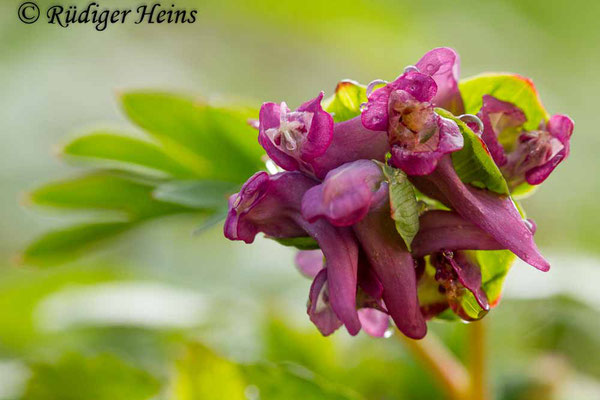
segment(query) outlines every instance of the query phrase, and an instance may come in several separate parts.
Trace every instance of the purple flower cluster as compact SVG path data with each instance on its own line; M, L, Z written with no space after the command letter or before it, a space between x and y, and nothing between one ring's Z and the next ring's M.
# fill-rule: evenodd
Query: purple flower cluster
M372 336L383 336L392 320L401 332L410 338L422 338L427 332L426 320L449 308L462 319L474 319L463 310L462 298L469 293L484 312L490 309L490 302L482 285L481 265L474 259L472 250L508 250L538 269L547 271L550 266L540 253L533 239L535 225L522 217L510 195L504 195L460 181L451 156L465 146L464 137L455 120L442 117L435 108L442 108L456 115L464 114L464 105L458 83L459 57L451 48L438 48L431 51L392 82L375 81L365 89L367 100L356 117L334 124L334 117L323 109L323 93L292 111L283 103L264 103L260 110L258 140L271 160L284 171L270 175L266 172L255 173L229 201L229 210L224 230L226 238L252 243L258 232L279 239L311 238L319 249L299 251L296 261L301 272L312 279L307 310L311 320L325 336L344 325L352 336L362 329ZM563 114L541 122L537 131L525 131L526 114L516 105L485 94L479 114L464 119L483 143L511 189L525 183L537 186L568 154L573 122ZM383 167L401 170L423 199L435 200L439 207L423 207L418 218L418 232L411 243L403 241L391 216L393 209L390 203L392 185ZM426 266L435 271L434 281L442 301L438 305L422 304L418 294Z

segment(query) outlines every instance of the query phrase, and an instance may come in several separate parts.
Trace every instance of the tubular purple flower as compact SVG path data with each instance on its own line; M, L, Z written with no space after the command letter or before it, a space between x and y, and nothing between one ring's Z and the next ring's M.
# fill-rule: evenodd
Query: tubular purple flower
M314 279L310 291L307 312L311 320L323 335L327 336L339 328L342 324L333 311L329 302L329 293L327 285L327 273L323 261L323 253L319 250L299 251L296 257L297 266L302 271L308 271ZM362 329L370 336L383 337L389 325L389 318L380 299L383 291L381 284L372 271L365 257L361 254L359 258L358 275L358 293L356 306Z
M380 167L372 161L361 160L341 166L329 172L323 183L308 190L303 200L302 211L305 218L311 222L323 218L335 225L346 226L352 224L373 271L379 279L383 287L382 298L389 313L399 329L407 336L413 338L422 338L426 333L427 328L419 307L416 285L416 276L413 258L404 245L395 228L394 223L390 216L387 185L383 180L383 173Z
M386 132L375 132L364 128L360 121L360 117L334 124L332 116L322 109L321 104L323 93L315 98L305 103L295 111L291 112L286 104L264 103L260 110L259 121L259 142L273 161L282 168L289 171L294 171L298 170L321 179L326 175L328 171L345 163L359 159L374 159L383 160L389 149Z
M523 124L527 121L524 112L512 103L506 102L489 95L484 95L481 109L478 115L484 123L484 131L482 137L495 161L500 168L508 183L513 188L524 182L534 185L542 183L556 167L562 161L568 156L570 148L569 142L573 129L573 121L565 115L553 115L547 123L541 123L539 129L534 131L523 131Z
M345 164L331 171L327 174L323 183L308 190L304 196L302 204L302 215L311 222L322 216L335 226L351 226L361 220L367 213L373 203L378 202L387 197L387 184L383 180L383 174L380 167L372 161L366 160L360 160Z
M460 59L457 53L453 49L446 47L440 47L430 51L423 56L415 66L421 73L431 76L434 80L437 86L437 93L431 102L436 106L446 109L456 115L464 114L464 104L458 86L458 81L460 73Z
M533 239L533 233L529 223L523 220L511 198L482 189L475 188L462 182L454 170L451 159L448 155L440 161L435 171L429 176L410 179L421 192L450 206L464 218L468 220L490 235L503 247L511 251L525 262L543 271L548 271L550 266L540 253Z
M423 257L430 254L443 251L447 249L460 250L499 250L505 248L490 235L473 223L465 219L455 212L439 210L426 211L422 216L420 216L419 232L413 240L411 245L413 256L417 258Z
M458 127L455 122L441 117L436 113L432 101L437 93L437 85L432 77L418 72L409 71L385 86L371 93L361 116L363 125L368 129L377 130L387 130L392 156L390 163L410 175L426 175L432 172L435 168L439 159L446 154L459 150L463 147L463 138Z
M259 172L249 179L238 194L232 196L230 200L230 208L224 227L225 236L232 240L243 240L250 244L259 231L273 237L282 238L299 237L308 235L314 238L323 252L328 272L329 301L335 313L353 336L360 330L360 322L355 308L356 296L358 252L358 245L351 229L335 227L324 221L308 222L300 215L301 199L305 192L318 182L298 172L286 172L270 176L263 172Z

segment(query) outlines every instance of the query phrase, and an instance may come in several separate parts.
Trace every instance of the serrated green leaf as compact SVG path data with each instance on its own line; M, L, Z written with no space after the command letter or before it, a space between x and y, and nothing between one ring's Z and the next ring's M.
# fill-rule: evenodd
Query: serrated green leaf
M345 80L338 83L336 87L334 95L323 101L323 109L333 115L334 122L342 122L353 118L361 114L360 108L361 104L367 101L366 90L366 86L360 85L359 83L349 80Z
M294 247L300 250L314 250L319 249L318 243L311 237L282 238L277 238L266 236L268 238L274 240L280 244L289 247Z
M165 153L194 172L200 178L242 183L253 172L264 167L260 158L263 152L256 140L257 132L247 124L248 112L243 112L216 108L184 97L170 94L143 92L131 92L124 94L121 98L124 110L131 120L160 142Z
M548 120L549 116L541 102L537 91L532 81L527 78L514 74L484 74L463 80L459 83L459 87L464 103L466 113L473 114L478 113L482 105L482 97L486 94L491 95L501 100L513 103L524 111L527 121L524 126L526 130L534 130L538 128L540 122Z
M451 154L454 167L458 175L463 182L468 183L476 187L485 188L500 194L509 194L508 186L501 172L494 161L482 140L463 122L447 111L437 107L436 112L443 117L452 120L456 122L463 136L464 142L463 148Z
M391 214L392 219L395 221L396 229L404 241L410 252L412 241L418 232L419 228L419 208L414 189L404 172L398 169L383 165L382 169L388 183Z
M155 186L123 175L106 171L99 171L71 179L50 183L34 190L29 195L28 200L33 204L37 205L68 209L97 210L108 210L126 213L131 220L188 211L188 208L179 205L155 200L152 195Z
M229 195L233 194L239 190L239 185L227 182L213 181L175 181L173 182L164 184L155 189L153 195L155 199L188 207L199 209L211 209L226 208Z
M22 400L79 400L83 399L106 400L146 400L157 394L160 388L159 381L147 372L130 365L113 355L106 354L89 357L73 353L65 356L55 363L42 362L33 364L31 377L28 382Z
M64 156L77 160L104 162L116 162L118 166L124 166L125 168L138 166L162 172L177 178L192 178L196 176L193 172L166 155L159 146L149 142L109 132L94 132L74 139L64 146L61 152Z

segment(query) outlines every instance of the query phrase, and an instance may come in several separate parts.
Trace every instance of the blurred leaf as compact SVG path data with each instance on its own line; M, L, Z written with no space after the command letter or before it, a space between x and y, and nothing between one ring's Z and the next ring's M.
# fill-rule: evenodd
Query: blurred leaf
M409 181L405 173L399 169L390 167L386 165L382 165L383 172L388 182L391 213L391 217L395 222L396 229L404 241L410 252L412 241L419 230L419 208L413 186Z
M277 238L266 236L268 238L274 240L280 244L289 247L294 247L300 250L314 250L319 249L318 243L311 237L306 237L284 238Z
M43 345L43 341L39 340L42 335L34 314L38 305L45 297L69 285L87 285L111 281L124 277L122 272L107 268L90 268L78 270L61 268L61 269L31 271L26 269L17 269L3 270L0 276L0 346L4 355L19 354L22 350L38 345ZM32 355L32 351L28 349L27 354Z
M155 188L152 184L133 179L124 175L106 171L97 171L76 178L49 183L32 191L29 196L30 202L37 205L68 209L107 210L125 212L132 220L187 211L188 208L154 199L152 195Z
M342 122L353 118L361 114L360 108L361 104L367 101L366 91L366 87L356 82L349 80L345 80L338 83L335 90L335 94L329 98L325 99L323 103L323 109L333 115L334 122Z
M464 147L460 150L456 151L451 154L454 167L460 179L464 182L480 188L485 188L501 194L509 194L509 190L506 182L500 171L496 165L482 140L463 122L447 111L437 107L436 112L443 117L450 119L456 122L464 138Z
M210 209L227 208L228 197L239 190L239 185L227 182L211 181L176 181L160 185L154 192L154 198L159 200L177 204L187 207L202 209Z
M87 357L77 354L68 354L55 363L37 363L32 366L32 375L27 385L23 400L80 400L84 399L97 400L146 400L157 394L160 388L159 382L152 376L146 372L129 365L115 356L109 354Z
M51 265L75 258L87 250L93 245L101 241L119 234L135 226L130 222L103 222L78 225L52 231L45 234L33 241L23 252L21 261L26 264L41 265Z
M532 81L526 78L516 74L484 74L463 80L459 84L459 88L463 97L466 113L475 114L479 112L482 105L482 97L486 94L491 95L501 100L513 103L524 111L527 121L523 127L527 130L533 130L538 129L540 122L548 120L549 116L542 104L537 91Z
M121 100L126 114L149 134L160 142L165 153L194 172L198 177L240 183L254 172L264 167L260 157L264 154L256 139L258 133L247 124L248 113L215 108L187 98L171 94L143 92L130 92L122 95Z
M184 356L177 362L177 371L173 384L173 400L193 400L200 399L223 400L244 400L251 399L278 400L298 399L315 400L338 400L359 399L359 397L324 382L306 370L289 366L265 364L257 365L241 365L227 360L216 355L206 348L198 344L189 345Z
M115 161L124 166L131 165L144 167L164 172L174 177L183 178L192 178L195 176L193 172L183 166L176 161L165 154L160 147L152 143L118 134L103 132L94 132L77 138L65 145L62 149L62 154L71 157L88 161L93 160Z

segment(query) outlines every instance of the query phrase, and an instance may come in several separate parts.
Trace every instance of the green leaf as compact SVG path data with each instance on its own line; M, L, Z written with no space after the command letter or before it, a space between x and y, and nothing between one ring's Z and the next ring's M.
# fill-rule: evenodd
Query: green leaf
M436 112L443 117L452 120L456 122L463 136L464 141L464 145L462 149L451 154L454 167L460 179L464 182L480 188L486 188L500 194L509 194L508 186L505 180L482 140L463 122L447 111L437 107Z
M75 178L51 183L36 189L29 194L28 200L33 204L37 205L68 209L97 210L106 210L124 213L132 220L180 212L189 211L186 207L156 200L152 196L155 186L128 176L107 171L98 171Z
M119 234L135 226L130 222L103 222L99 223L92 223L73 226L63 229L52 231L43 235L34 241L26 248L21 256L21 261L26 264L41 265L51 265L71 259L75 258L80 255L91 246L101 241Z
M482 105L482 96L486 94L491 95L501 100L513 103L524 111L527 121L524 126L526 130L534 130L538 128L540 122L548 120L549 116L542 104L537 91L532 81L527 78L514 74L484 74L463 80L458 84L463 98L466 113L473 114L478 113Z
M139 166L162 172L177 178L195 178L195 173L165 154L158 145L145 141L117 134L105 132L94 132L75 139L64 146L61 152L64 156L77 160L103 162L116 162L119 167Z
M198 344L189 345L184 357L178 361L173 386L172 400L193 400L200 399L223 400L245 400L249 398L258 398L268 400L304 399L309 400L359 400L358 396L329 383L315 376L309 371L298 367L270 364L246 365L238 364L218 356L203 346Z
M173 391L170 400L195 400L200 399L223 400L248 400L244 393L247 385L243 375L236 364L218 356L205 347L199 344L189 344L182 358L176 362L176 373L172 383Z
M327 99L323 103L323 109L333 115L334 122L342 122L353 118L361 114L360 108L361 104L367 101L366 91L366 87L356 82L349 80L345 80L338 83L335 90L335 94Z
M227 182L213 181L175 181L173 182L164 184L159 186L154 192L154 198L159 200L177 204L187 207L202 209L211 209L226 208L228 203L228 197L239 190L239 185Z
M404 172L400 170L386 165L382 165L383 172L388 182L389 188L389 195L391 211L391 217L395 220L396 229L404 241L410 252L412 241L418 232L419 228L419 206L415 195L415 191Z
M68 354L55 363L40 362L32 365L32 375L28 382L22 400L79 400L83 399L104 400L146 400L157 394L160 388L158 380L148 373L130 365L113 355L106 354L89 357L77 354Z
M247 124L248 111L220 109L183 97L171 94L142 92L124 93L121 98L124 110L129 117L155 139L160 142L165 153L194 172L200 178L242 183L255 171L265 167L261 161L262 149L257 142L257 132Z
M481 269L482 279L482 286L488 297L489 302L493 306L499 301L502 291L503 284L507 274L516 258L514 254L508 250L502 250L486 251L480 250L478 251L472 251Z
M306 237L284 238L277 238L266 236L268 238L274 240L280 244L289 247L294 247L300 250L312 250L319 249L318 243L311 237Z

